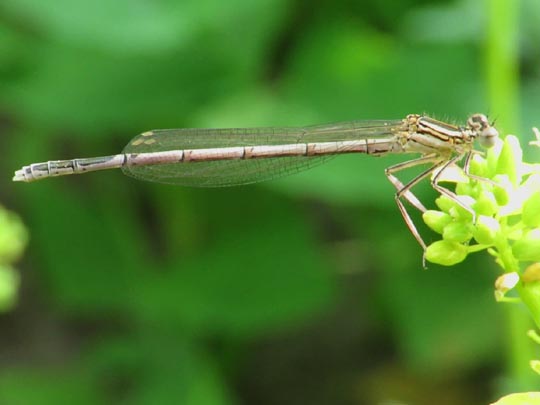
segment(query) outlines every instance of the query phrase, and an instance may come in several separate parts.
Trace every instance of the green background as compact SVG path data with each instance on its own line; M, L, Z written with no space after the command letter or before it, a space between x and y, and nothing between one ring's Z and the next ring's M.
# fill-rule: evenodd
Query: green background
M488 78L499 66L489 66L489 22L505 10L488 13L488 1L216 0L56 0L3 0L0 4L0 203L20 215L31 236L25 256L17 263L22 276L18 306L0 317L0 404L377 404L392 400L410 404L484 404L503 393L535 388L512 378L505 345L509 334L503 308L493 300L493 282L498 274L487 255L481 254L452 269L431 265L422 270L422 251L403 223L383 169L404 157L345 156L298 175L258 185L218 189L194 189L139 182L114 171L67 177L30 184L11 183L12 171L32 162L119 153L132 136L152 128L280 126L368 119L399 119L410 113L423 113L462 124L470 113L485 112L498 121L501 130L529 134L531 126L539 124L540 90L540 2L520 1L519 32L509 46L519 60L519 68L507 75L521 90L515 100L492 101ZM425 183L416 192L431 207L436 195ZM419 223L427 241L438 239Z

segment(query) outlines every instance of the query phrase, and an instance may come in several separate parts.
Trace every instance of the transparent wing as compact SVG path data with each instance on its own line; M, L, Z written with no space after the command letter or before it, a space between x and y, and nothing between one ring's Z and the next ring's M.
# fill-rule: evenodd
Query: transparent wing
M277 145L288 144L339 141L387 137L402 129L402 120L393 121L357 121L300 128L289 127L275 128L192 129L175 129L157 130L138 135L126 147L122 153L142 153L175 150L196 149L241 146ZM253 159L221 160L203 162L181 162L173 164L138 166L126 166L122 168L125 174L143 180L172 184L202 187L234 186L268 180L305 170L330 159L336 155L325 155L316 157L300 156L260 158ZM147 142L151 138L153 142Z

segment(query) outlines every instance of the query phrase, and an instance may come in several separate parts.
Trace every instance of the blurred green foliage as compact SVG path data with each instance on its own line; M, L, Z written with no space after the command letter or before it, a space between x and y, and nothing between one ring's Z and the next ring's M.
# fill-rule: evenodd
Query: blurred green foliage
M19 285L19 275L11 265L15 261L19 259L27 243L28 236L27 232L19 218L14 214L5 210L3 207L0 207L0 313L12 308L16 302L17 292Z
M484 64L486 25L485 3L472 0L450 1L248 0L73 1L4 0L0 5L0 125L2 150L2 203L21 214L32 238L23 264L21 305L2 321L0 404L110 403L149 404L161 403L208 404L258 403L363 404L393 399L416 404L478 404L497 397L496 379L501 373L502 321L492 295L493 270L488 257L474 256L465 267L448 270L433 266L421 272L421 251L401 220L383 170L398 158L343 157L299 175L255 186L213 190L186 189L138 182L111 171L30 184L11 184L11 171L31 162L118 153L134 134L153 128L300 125L354 119L399 118L411 112L426 112L444 120L463 122L470 113L487 112L496 119L502 111L488 111ZM516 73L523 90L522 126L538 125L540 37L537 22L539 3L524 0L519 42L523 47L523 69ZM435 195L426 184L416 192L424 202L434 201Z

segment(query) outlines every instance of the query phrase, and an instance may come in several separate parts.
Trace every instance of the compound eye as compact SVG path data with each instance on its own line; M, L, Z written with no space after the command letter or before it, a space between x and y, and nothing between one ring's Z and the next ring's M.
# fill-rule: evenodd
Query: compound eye
M488 119L487 118L484 114L474 114L469 118L467 123L469 127L470 128L478 132L480 132L486 129L491 127L491 126Z
M498 132L492 125L484 114L474 114L468 119L467 124L469 129L473 131L478 139L481 146L485 148L489 148L493 147L499 135Z
M498 131L493 127L492 126L488 126L488 127L479 132L478 138L479 140L480 145L485 148L490 148L494 146L499 135Z

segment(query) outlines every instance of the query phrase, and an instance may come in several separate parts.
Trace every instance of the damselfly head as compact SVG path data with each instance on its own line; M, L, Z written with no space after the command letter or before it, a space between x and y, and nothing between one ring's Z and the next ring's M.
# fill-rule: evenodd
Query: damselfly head
M495 143L498 138L499 134L496 128L489 121L486 115L482 114L474 114L468 119L467 124L468 128L472 130L479 140L480 145L485 148L491 148Z

